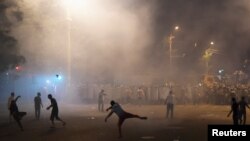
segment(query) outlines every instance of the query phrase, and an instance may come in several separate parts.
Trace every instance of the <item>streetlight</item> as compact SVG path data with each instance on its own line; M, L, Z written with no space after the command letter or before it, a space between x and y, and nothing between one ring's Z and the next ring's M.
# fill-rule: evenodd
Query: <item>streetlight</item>
M171 73L172 71L172 46L173 40L175 37L171 31L169 38L168 36L169 44L169 67ZM179 26L175 26L174 31L178 31L179 30Z
M72 15L72 10L77 10L74 12L78 11L76 12L80 11L81 8L83 4L83 1L81 0L62 0L62 2L65 8L66 8L67 16L66 14L67 24L67 73L68 77L67 82L67 87L68 93L71 86L71 82L72 66L72 55L71 38L71 32L72 22L72 18L71 13Z
M215 43L212 41L211 40L209 48L205 50L205 52L203 56L204 59L206 63L206 74L208 74L209 70L209 62L212 56L212 55L217 54L218 54L218 50L212 48L212 46L213 48Z

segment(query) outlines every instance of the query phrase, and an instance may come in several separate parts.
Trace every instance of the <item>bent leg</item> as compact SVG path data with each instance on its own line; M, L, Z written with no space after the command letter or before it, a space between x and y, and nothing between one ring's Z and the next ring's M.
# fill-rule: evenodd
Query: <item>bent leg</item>
M14 120L18 123L18 125L23 132L23 127L20 121L19 114L18 113L14 113L13 116Z

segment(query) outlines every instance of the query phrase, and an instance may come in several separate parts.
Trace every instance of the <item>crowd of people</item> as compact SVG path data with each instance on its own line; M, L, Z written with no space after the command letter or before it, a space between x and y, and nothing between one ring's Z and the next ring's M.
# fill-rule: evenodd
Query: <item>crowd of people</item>
M236 97L238 100L241 96L245 96L246 101L249 101L250 95L250 85L244 84L232 84L228 85L223 83L215 83L209 86L204 83L200 83L196 84L191 84L183 85L173 84L170 86L169 84L155 85L112 85L108 84L104 85L104 84L100 85L94 84L84 85L79 88L79 95L80 99L84 102L91 102L95 103L99 96L99 92L103 89L106 91L105 100L103 95L102 97L104 103L114 99L118 100L122 103L139 104L137 105L144 104L163 104L166 97L170 90L173 90L176 100L176 104L207 104L226 105L230 104L231 97Z

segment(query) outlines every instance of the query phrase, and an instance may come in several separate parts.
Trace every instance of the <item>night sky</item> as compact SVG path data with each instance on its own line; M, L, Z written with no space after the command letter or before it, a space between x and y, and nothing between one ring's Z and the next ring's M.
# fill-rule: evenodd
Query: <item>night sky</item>
M146 4L150 9L151 19L150 21L152 42L146 46L145 51L146 64L152 67L156 67L161 68L161 66L165 66L168 61L168 43L164 42L176 25L180 26L180 30L175 35L173 43L173 56L177 56L174 60L176 67L181 70L188 71L192 71L197 70L201 73L202 56L207 48L209 47L212 40L215 43L214 48L220 51L219 53L214 55L210 63L213 65L213 72L221 68L226 70L230 73L242 67L243 61L250 58L250 25L250 19L249 15L250 11L250 2L247 0L128 0L130 1L123 2L126 9L131 11L135 11ZM2 9L10 6L2 3L0 7ZM2 13L0 19L4 19ZM22 12L22 8L18 10ZM2 27L4 22L1 22ZM21 14L19 12L19 19ZM141 25L143 28L143 21Z

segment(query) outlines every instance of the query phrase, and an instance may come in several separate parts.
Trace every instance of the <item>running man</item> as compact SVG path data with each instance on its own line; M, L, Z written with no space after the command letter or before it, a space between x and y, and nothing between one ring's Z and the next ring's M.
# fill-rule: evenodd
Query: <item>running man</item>
M123 110L121 106L116 102L112 100L112 101L110 102L111 106L105 110L107 111L111 110L111 112L106 116L105 121L106 123L108 119L114 112L118 117L119 118L118 122L119 138L123 137L122 136L122 134L121 127L124 121L129 118L138 118L144 120L148 119L146 118L148 117L143 117L129 113Z
M59 121L63 123L62 124L64 127L66 125L66 121L65 123L58 115L58 111L59 112L57 103L55 97L54 99L50 93L48 96L48 100L49 98L51 102L51 105L47 107L47 109L48 111L51 107L52 109L52 110L51 114L50 119L52 123L51 129L52 128L56 127L55 126L54 122L54 118L57 118L55 119Z
M43 109L42 99L41 101L41 96L40 92L38 92L36 97L34 98L35 110L35 116L38 121L40 118L40 114L41 106Z

